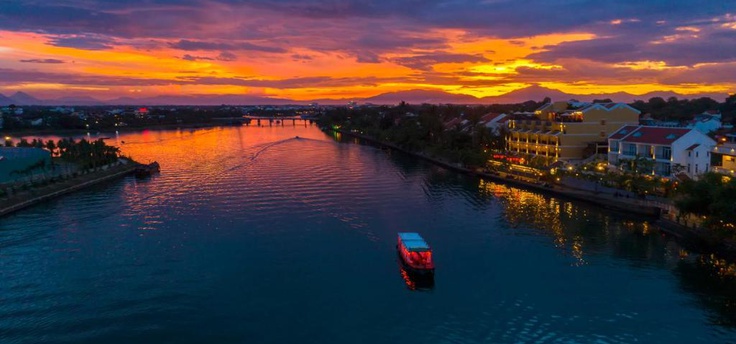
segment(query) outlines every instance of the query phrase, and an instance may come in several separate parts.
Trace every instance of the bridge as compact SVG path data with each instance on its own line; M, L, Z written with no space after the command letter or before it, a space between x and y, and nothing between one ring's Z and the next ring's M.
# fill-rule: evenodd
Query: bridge
M306 126L314 121L315 117L301 116L243 116L240 117L213 118L213 120L220 122L224 122L235 125L243 125L241 124L249 125L253 124L257 126L284 126L288 124L295 126L302 123Z

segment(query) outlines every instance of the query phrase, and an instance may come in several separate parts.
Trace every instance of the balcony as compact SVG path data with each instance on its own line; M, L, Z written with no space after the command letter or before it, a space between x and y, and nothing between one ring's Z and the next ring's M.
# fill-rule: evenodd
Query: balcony
M712 171L718 173L729 175L736 177L736 170L732 169L729 169L721 167L712 167Z

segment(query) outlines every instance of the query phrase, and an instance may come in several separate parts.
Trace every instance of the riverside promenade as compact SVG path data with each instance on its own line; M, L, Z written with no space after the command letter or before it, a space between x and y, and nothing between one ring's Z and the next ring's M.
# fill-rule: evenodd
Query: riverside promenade
M710 234L697 227L693 227L679 222L676 215L677 211L673 204L632 197L621 197L611 193L574 188L567 185L554 184L546 186L537 182L525 181L523 176L514 176L488 173L476 171L426 155L406 150L393 144L385 142L360 134L344 130L339 129L335 130L347 136L357 138L384 147L390 148L425 160L440 166L462 173L544 194L554 195L563 198L587 202L617 212L646 217L653 220L659 230L678 239L679 242L689 249L701 252L712 252L736 262L736 242L725 240L714 239Z
M489 180L547 194L552 194L575 200L585 201L609 209L658 219L663 209L669 210L669 205L658 202L634 198L617 197L613 194L583 190L555 184L546 186L538 182L526 181L523 176L518 176L508 173L502 173L496 174L472 170L468 168L419 153L409 151L390 143L380 141L364 135L339 129L337 131L345 135L361 139L379 145L406 153L423 159L443 167L463 173L480 177Z
M133 173L138 165L137 163L124 159L120 159L118 163L101 168L97 171L81 174L62 181L31 189L17 192L5 199L0 199L0 217L7 215L20 210L54 198L104 182L125 176Z

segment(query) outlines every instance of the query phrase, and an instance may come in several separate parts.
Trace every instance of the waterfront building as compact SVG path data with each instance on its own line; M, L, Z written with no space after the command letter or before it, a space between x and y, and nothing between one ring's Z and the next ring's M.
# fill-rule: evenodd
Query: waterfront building
M736 134L733 133L724 135L718 142L718 145L714 146L712 153L714 157L712 171L714 172L732 175L732 176L736 176Z
M589 103L571 101L547 103L535 111L533 119L515 119L509 120L509 127L510 133L507 139L507 147L510 152L542 156L555 160L575 161L583 159L587 148L592 145L605 146L609 135L623 126L638 124L640 112L625 103Z
M503 128L507 127L508 125L509 116L505 114L501 113L502 114L494 113L490 113L485 115L480 119L479 124L483 125L490 131L495 134L500 134Z
M687 126L689 128L694 128L706 134L716 131L722 127L722 114L718 111L707 111L699 115L695 115L693 120L688 121Z
M710 169L711 157L711 152L717 143L699 130L688 128L678 128L643 126L624 126L608 137L609 145L608 160L609 166L622 167L632 160L642 159L650 163L651 167L637 172L669 177L682 173L693 179L706 172Z

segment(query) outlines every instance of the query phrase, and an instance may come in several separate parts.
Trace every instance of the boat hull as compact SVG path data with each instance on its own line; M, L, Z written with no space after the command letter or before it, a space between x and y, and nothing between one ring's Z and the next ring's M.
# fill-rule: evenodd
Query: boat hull
M409 263L406 258L401 254L401 248L398 244L396 247L397 251L397 256L400 264L403 269L408 273L413 276L420 277L430 277L434 276L434 267L430 268L422 267L415 266Z

